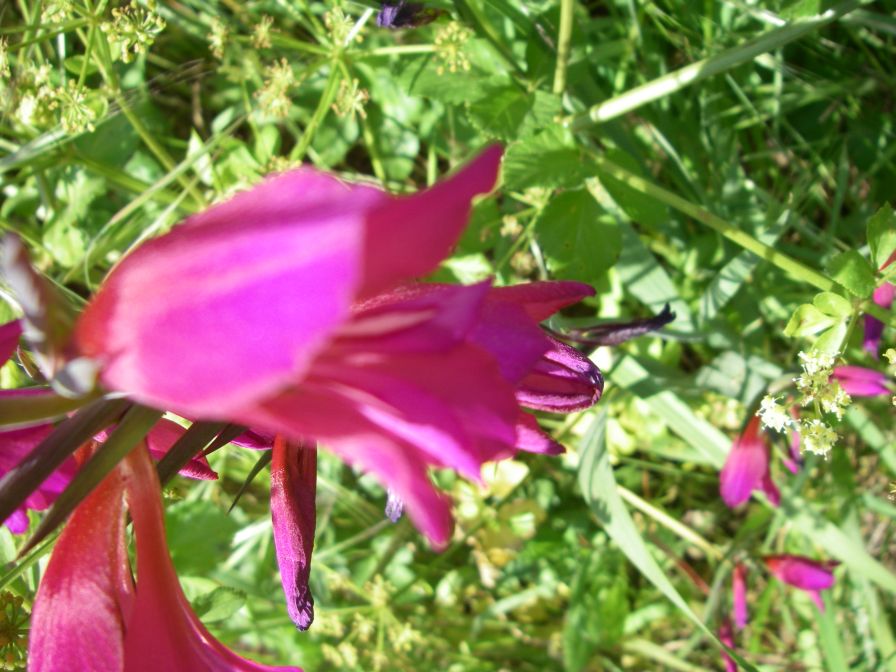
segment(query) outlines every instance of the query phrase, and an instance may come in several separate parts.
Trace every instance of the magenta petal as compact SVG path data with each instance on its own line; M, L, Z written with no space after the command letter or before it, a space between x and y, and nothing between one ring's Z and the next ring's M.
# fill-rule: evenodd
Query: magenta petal
M880 340L884 327L883 323L871 315L864 315L864 330L863 345L864 349L874 356L878 356ZM886 309L890 308L896 294L896 286L888 282L876 288L873 294L873 301L878 305ZM889 259L886 265L890 263Z
M230 442L238 446L258 450L267 450L272 448L275 437L273 433L268 433L262 430L254 429L250 429L245 432Z
M860 397L868 396L889 395L890 391L886 384L888 380L888 376L882 372L863 367L853 366L838 366L833 369L832 376L849 395Z
M734 620L735 624L738 629L743 629L746 625L748 621L748 614L746 580L746 568L741 562L735 565L732 576L733 608Z
M283 668L264 665L244 659L225 647L212 636L193 612L181 588L167 549L158 479L147 452L139 447L122 462L128 506L133 520L137 560L137 578L136 595L127 617L124 645L124 669L128 672L241 672L271 672L275 670L299 671L296 667ZM90 666L70 669L107 669Z
M0 366L11 358L15 351L22 333L22 328L19 319L0 325Z
M735 645L732 627L728 619L726 617L719 626L718 634L719 640L729 648L734 649ZM725 666L726 672L737 672L738 667L734 661L724 650L722 655Z
M541 322L563 308L577 303L583 299L595 294L594 288L587 284L569 281L544 281L528 283L505 287L494 288L489 298L498 301L510 302L523 308L534 322Z
M125 614L133 593L125 543L124 504L121 479L114 473L92 492L76 509L55 546L34 603L29 640L29 669L33 672L70 672L74 670L123 670L124 659L123 646Z
M553 455L559 455L565 453L565 448L546 433L541 430L535 417L528 413L520 411L516 428L517 434L516 447L521 450L534 453Z
M329 176L302 170L282 175L194 217L166 235L143 244L113 270L78 322L76 335L81 351L102 363L102 381L112 389L124 391L137 400L178 412L186 417L226 418L230 411L270 394L301 376L316 351L345 318L356 291L367 208L387 196L365 187L350 187Z
M425 190L408 197L392 199L371 213L365 235L363 296L371 296L383 290L431 272L447 256L468 222L473 196L490 192L496 184L502 153L501 147L493 146L486 149L452 176Z
M267 427L298 441L307 436L313 436L348 463L373 474L385 487L390 488L404 501L406 511L417 527L437 546L444 546L450 538L452 525L449 500L435 491L429 480L423 455L420 451L362 415L363 405L336 392L304 386L302 390L296 390L267 401L264 405L246 411L243 421L250 425Z
M754 416L749 422L744 432L734 443L728 455L720 475L720 495L727 506L733 508L747 501L754 490L761 489L766 482L769 466L768 450L759 433L759 418Z
M316 505L317 449L312 445L290 442L278 436L274 441L271 471L271 507L276 553L289 616L300 630L307 630L314 619L313 600L308 584L309 580L316 522Z
M517 390L517 399L521 405L532 409L566 413L586 409L599 400L603 390L603 376L593 362L577 350L554 339L549 339L550 348L532 370L520 383Z
M471 340L491 354L496 360L505 379L514 384L520 383L546 353L551 349L553 341L547 335L527 313L523 307L511 302L493 299L497 290L493 289L489 293L488 299L483 307L480 321L471 334Z
M829 563L816 561L802 556L784 554L764 557L764 561L770 572L783 582L795 587L805 590L821 590L830 588L834 585L833 565Z

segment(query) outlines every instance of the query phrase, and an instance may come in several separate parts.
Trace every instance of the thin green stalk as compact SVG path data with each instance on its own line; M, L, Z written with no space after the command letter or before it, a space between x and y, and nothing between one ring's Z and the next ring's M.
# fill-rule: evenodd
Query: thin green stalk
M566 74L569 58L573 25L574 0L561 0L560 13L560 24L558 34L558 45L553 87L553 93L560 95L566 90Z
M639 107L681 90L695 83L724 72L754 59L758 56L781 47L829 24L851 11L869 2L869 0L847 0L812 18L792 23L770 31L746 43L727 50L710 58L701 60L681 68L593 106L587 111L567 120L567 125L576 131L614 119Z
M790 257L759 241L751 235L697 205L630 172L601 156L595 156L594 159L600 170L640 192L679 211L711 228L741 247L748 250L794 277L814 286L822 291L837 291L838 285L831 279Z
M325 117L328 110L332 104L336 94L340 80L340 71L334 62L331 66L330 74L318 105L303 134L299 141L291 152L289 157L291 161L300 161L304 156L313 139L315 133Z

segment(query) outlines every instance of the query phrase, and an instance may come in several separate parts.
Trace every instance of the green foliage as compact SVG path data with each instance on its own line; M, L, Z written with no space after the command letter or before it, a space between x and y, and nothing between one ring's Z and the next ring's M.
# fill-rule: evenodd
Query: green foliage
M175 476L167 487L166 520L171 553L190 600L217 637L252 657L313 670L578 671L636 669L719 670L718 626L729 613L732 562L748 564L751 624L735 638L740 658L769 669L896 671L891 481L896 480L896 441L889 398L855 398L837 427L841 437L830 462L808 456L798 475L781 467L791 437L771 434L772 475L783 492L780 509L758 499L733 512L718 500L718 474L732 442L766 393L789 405L801 350L827 350L840 363L887 370L862 347L862 318L874 290L894 274L883 266L896 249L896 218L890 204L896 171L887 142L894 134L892 64L896 56L892 8L885 4L782 0L768 3L576 2L537 0L430 0L443 14L427 25L395 31L374 27L374 0L219 3L135 3L153 19L137 31L106 4L20 1L0 10L0 229L18 232L49 285L78 306L132 246L272 172L306 163L403 194L434 182L489 143L505 145L501 183L494 196L476 202L469 228L434 280L505 283L562 277L591 283L598 295L553 320L555 332L657 313L668 303L677 317L661 334L595 353L608 381L598 409L565 419L541 413L542 426L570 449L561 459L529 455L487 470L482 489L448 473L435 476L456 502L457 533L446 551L436 555L407 521L383 522L383 490L322 452L313 588L318 611L313 629L300 635L286 617L271 543L266 462L253 452L226 445L209 457L221 480L197 485ZM763 571L760 557L782 551L841 561L825 613ZM27 541L2 532L0 587L32 599L52 537L12 564ZM23 404L0 403L0 420L61 417L82 403L55 396ZM40 449L63 459L92 435L97 417L122 408L89 406L63 423L78 430L77 441L53 439ZM41 474L25 471L0 493L7 509ZM3 367L3 385L34 384L32 363ZM136 436L125 424L116 455ZM572 34L560 35L564 11L571 11ZM180 458L210 437L193 435ZM881 349L894 345L891 318ZM4 322L20 314L0 302Z

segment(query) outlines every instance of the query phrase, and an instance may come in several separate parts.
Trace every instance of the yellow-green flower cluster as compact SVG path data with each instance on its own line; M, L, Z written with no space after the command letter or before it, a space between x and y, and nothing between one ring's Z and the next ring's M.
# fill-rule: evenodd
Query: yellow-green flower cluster
M132 4L122 8L116 8L112 10L112 21L101 23L101 29L106 35L112 49L112 56L126 63L131 61L135 55L145 53L156 37L165 27L165 22L152 5L147 9L143 7Z
M438 74L443 74L446 70L452 73L460 71L470 71L471 63L464 52L464 48L467 42L473 35L472 31L456 21L452 21L440 29L436 35L434 41L437 55L442 63L437 69Z

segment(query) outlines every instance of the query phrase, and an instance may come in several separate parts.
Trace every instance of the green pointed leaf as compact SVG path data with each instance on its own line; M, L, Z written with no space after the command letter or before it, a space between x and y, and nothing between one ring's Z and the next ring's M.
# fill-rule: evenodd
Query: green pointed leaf
M538 134L530 136L510 145L505 154L503 165L503 175L506 188L512 190L525 189L531 187L562 188L575 188L581 186L586 178L594 173L593 163L584 151L575 144L569 131L557 126L553 126Z
M46 423L63 417L69 413L82 407L96 399L96 397L83 397L73 398L61 396L47 389L41 393L18 396L0 397L0 427L6 430Z
M5 474L0 481L0 521L8 518L42 482L54 472L73 452L96 434L115 422L128 407L130 402L124 399L98 400L85 407L62 423L18 465Z
M141 440L143 440L162 415L162 411L136 405L127 412L107 439L99 445L90 460L80 468L73 479L59 496L32 536L23 548L22 553L27 552L57 528L71 513Z
M252 468L236 494L228 510L228 513L232 511L243 495L257 476L265 467L271 463L273 454L273 450L268 450L263 452Z
M815 306L811 304L802 304L797 309L792 316L785 328L783 334L788 337L795 337L808 336L819 332L835 324L836 320L828 315L824 313Z
M832 259L828 265L828 270L833 280L841 285L854 295L863 298L870 297L875 288L876 284L874 271L868 261L857 250L850 250L839 254Z
M489 86L484 91L485 95L469 105L467 110L470 121L476 127L487 137L508 141L517 137L517 132L531 108L532 99L525 91L512 84L500 86Z
M878 269L882 268L896 250L896 214L888 202L876 212L868 221L866 234L871 251L871 256L873 267Z
M831 292L823 292L816 295L813 300L813 305L825 314L835 318L844 319L848 318L852 314L853 310L852 304L849 301L838 294Z

